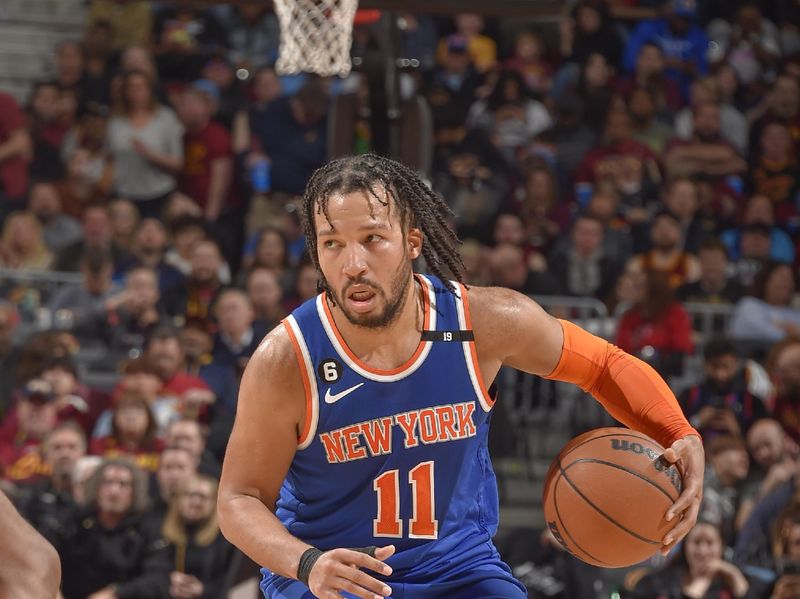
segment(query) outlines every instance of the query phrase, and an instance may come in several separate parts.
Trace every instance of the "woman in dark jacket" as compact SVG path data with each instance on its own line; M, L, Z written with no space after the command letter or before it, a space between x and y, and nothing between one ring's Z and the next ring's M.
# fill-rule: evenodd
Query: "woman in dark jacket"
M191 478L173 501L162 525L162 534L167 541L171 542L173 550L172 571L170 577L170 597L177 599L214 599L225 596L229 572L236 550L225 539L220 532L217 520L216 501L218 484L215 479L202 475Z
M723 559L723 542L719 530L715 525L705 522L699 522L688 534L684 540L679 554L667 565L644 576L636 585L632 593L625 596L634 599L760 599L764 589L748 580L735 565Z

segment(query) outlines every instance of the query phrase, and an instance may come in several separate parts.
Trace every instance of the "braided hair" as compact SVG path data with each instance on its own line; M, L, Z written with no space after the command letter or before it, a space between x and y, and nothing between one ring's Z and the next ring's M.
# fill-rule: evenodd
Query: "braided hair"
M309 181L303 199L303 227L311 259L318 273L321 288L332 295L319 265L315 218L315 214L323 214L330 223L328 205L330 197L336 194L347 194L358 191L367 192L382 205L389 206L388 198L381 197L376 189L382 187L392 197L404 229L414 227L419 228L423 234L422 254L431 272L438 277L451 292L455 293L455 287L442 269L445 265L459 283L463 283L464 265L457 246L462 242L448 224L448 220L453 214L442 196L428 187L412 169L396 161L373 154L365 154L337 159L316 170Z

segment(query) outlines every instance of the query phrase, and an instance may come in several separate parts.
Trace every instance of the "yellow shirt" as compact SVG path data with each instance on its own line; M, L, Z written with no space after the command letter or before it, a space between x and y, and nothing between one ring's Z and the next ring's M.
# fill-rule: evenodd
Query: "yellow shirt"
M497 57L497 51L495 41L488 37L483 35L477 35L468 40L468 51L476 70L482 73L487 71L495 65ZM447 44L446 39L442 39L439 43L437 51L437 57L441 63L447 51Z
M130 2L119 3L114 0L94 0L91 4L89 11L87 23L90 26L98 21L107 21L111 24L112 38L115 49L122 49L130 45L145 46L149 44L153 25L153 21L150 3L142 0Z

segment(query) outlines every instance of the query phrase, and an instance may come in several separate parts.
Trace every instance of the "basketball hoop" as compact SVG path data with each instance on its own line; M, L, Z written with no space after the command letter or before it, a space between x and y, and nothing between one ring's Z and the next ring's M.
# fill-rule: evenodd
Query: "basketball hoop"
M281 74L294 74L304 72L311 72L322 76L347 75L351 69L350 51L352 42L352 31L358 0L275 0L275 9L280 22L280 40L279 57L276 63L276 71Z

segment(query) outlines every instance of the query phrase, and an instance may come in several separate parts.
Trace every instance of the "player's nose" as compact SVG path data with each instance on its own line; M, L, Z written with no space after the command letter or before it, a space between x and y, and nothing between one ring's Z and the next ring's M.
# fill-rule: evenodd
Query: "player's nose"
M343 274L349 278L357 278L367 273L367 262L363 251L359 244L350 244L344 251Z

